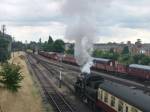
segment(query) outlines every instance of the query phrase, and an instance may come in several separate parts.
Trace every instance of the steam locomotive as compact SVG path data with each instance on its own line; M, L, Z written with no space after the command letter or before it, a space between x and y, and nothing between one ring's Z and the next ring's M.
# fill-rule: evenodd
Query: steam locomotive
M105 80L100 76L87 74L88 73L82 73L82 74L78 76L76 81L74 85L76 95L81 98L83 102L87 104L93 111L94 112L103 112L101 111L108 112L150 112L150 105L149 107L150 101L150 96L146 94L142 91L140 90L136 90L136 88L134 88L123 85L113 82Z
M116 61L111 59L97 58L93 58L94 66L93 64L92 69L108 72L126 75L141 79L146 80L150 80L150 66L146 66L137 64L124 65L119 63ZM39 54L50 59L51 59L59 61L61 60L62 62L71 64L75 65L79 65L76 62L75 58L71 55L65 55L53 52L49 52L39 51Z

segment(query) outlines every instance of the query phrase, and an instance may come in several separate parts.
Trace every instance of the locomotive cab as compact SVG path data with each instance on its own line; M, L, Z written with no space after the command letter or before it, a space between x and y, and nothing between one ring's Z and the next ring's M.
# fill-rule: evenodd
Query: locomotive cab
M81 73L77 78L77 80L74 86L75 88L75 90L76 94L84 99L86 99L90 100L95 101L97 97L97 90L99 86L99 84L103 82L104 80L101 76L90 74L85 73Z

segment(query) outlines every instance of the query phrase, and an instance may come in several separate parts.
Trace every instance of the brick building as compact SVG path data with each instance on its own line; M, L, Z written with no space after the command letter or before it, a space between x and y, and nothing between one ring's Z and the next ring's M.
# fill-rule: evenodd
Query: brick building
M140 44L142 45L135 43L136 44L132 44L129 40L126 44L122 43L113 43L103 44L105 43L101 44L94 44L94 49L96 49L104 51L110 51L112 48L114 52L121 53L124 47L127 46L128 46L129 50L130 53L134 55L137 54L144 54L148 56L150 56L150 44Z

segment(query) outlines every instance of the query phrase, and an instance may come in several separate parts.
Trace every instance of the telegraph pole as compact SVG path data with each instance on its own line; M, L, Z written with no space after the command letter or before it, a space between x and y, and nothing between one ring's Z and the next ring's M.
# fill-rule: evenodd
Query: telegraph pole
M4 37L6 29L6 25L2 25L2 29L3 37Z

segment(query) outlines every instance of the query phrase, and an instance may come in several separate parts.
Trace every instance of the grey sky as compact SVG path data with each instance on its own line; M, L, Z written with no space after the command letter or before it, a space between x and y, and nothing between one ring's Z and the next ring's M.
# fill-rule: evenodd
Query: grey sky
M7 32L14 36L17 40L25 41L26 40L30 41L33 40L37 41L41 37L43 41L47 40L48 36L48 35L52 35L53 39L62 38L63 40L64 35L67 25L73 22L73 18L66 18L68 17L61 12L63 12L62 7L65 0L0 0L0 25L2 24L6 24L7 26ZM93 3L95 3L93 10L96 11L92 14L96 17L97 36L97 40L100 42L116 41L118 42L130 40L133 42L135 42L137 38L141 38L143 42L150 42L150 0L87 0L87 2L93 1ZM84 0L81 0L81 4L82 2ZM82 11L83 11L84 14L84 8Z

